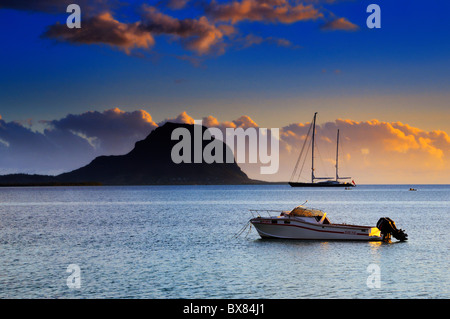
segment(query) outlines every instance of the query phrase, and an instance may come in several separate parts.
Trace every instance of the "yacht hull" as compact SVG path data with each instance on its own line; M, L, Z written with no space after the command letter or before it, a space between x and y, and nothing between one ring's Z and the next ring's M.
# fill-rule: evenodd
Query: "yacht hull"
M263 238L293 239L314 240L339 240L372 241L381 241L382 237L379 229L375 227L340 224L316 224L295 220L291 218L268 218L258 217L250 220L259 234Z
M293 182L289 182L289 185L292 187L352 187L356 186L350 183L335 183L331 184L325 183L309 183Z

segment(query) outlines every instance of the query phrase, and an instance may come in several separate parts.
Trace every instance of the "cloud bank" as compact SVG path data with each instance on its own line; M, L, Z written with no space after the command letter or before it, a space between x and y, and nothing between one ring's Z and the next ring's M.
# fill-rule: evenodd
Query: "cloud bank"
M243 0L200 2L191 3L187 0L163 0L154 5L149 5L141 2L129 4L140 14L140 18L131 22L119 21L127 18L121 9L125 6L122 2L98 0L91 1L81 0L77 3L82 9L82 27L70 29L65 25L65 21L48 26L41 37L71 44L98 45L106 45L121 50L129 54L134 50L140 50L144 52L153 50L158 37L167 37L170 43L177 42L186 50L199 56L208 55L219 55L225 53L226 48L233 47L243 49L256 44L274 45L287 48L298 48L299 44L293 44L283 37L257 36L243 32L236 27L241 23L292 24L304 21L327 21L325 15L329 16L330 12L317 3L303 3L292 0ZM66 8L70 1L46 0L24 1L5 0L0 2L0 9L8 9L66 15ZM354 31L359 28L345 18L337 18L331 13L334 19L323 24L319 29L326 30L335 30Z
M132 112L125 112L117 108L101 112L93 111L75 115L70 114L60 120L42 121L48 127L42 132L35 131L17 122L7 122L0 118L0 174L16 173L57 174L80 167L87 164L99 155L117 155L124 154L132 150L136 141L144 139L157 125L146 111L140 110Z
M340 167L342 176L352 176L357 183L447 183L450 178L450 137L447 132L437 130L427 131L399 122L385 122L374 119L360 122L347 119L338 119L333 122L317 124L317 167L316 175L334 176L336 131L339 127L341 134ZM186 111L175 117L155 122L147 111L141 110L128 112L115 108L101 112L95 111L78 114L70 114L61 119L45 121L47 128L42 132L38 132L18 122L8 122L0 117L0 174L25 172L26 173L56 174L74 169L87 164L96 156L125 154L133 149L134 143L145 138L152 130L168 121L172 122L193 124L194 120ZM280 171L274 175L259 175L260 164L239 164L251 178L275 181L288 181L291 175L310 125L308 122L292 123L280 128ZM231 121L221 121L212 115L203 117L203 126L220 128L225 133L225 128L259 128L258 124L247 114ZM308 161L305 162L304 179L308 179L310 174Z

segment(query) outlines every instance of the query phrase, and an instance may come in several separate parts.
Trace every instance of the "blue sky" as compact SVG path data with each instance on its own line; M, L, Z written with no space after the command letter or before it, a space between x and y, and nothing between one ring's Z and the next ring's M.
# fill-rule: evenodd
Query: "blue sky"
M239 41L227 40L228 46L223 54L198 55L183 48L180 43L164 35L155 36L156 45L148 50L132 50L130 54L105 44L76 44L41 37L47 27L58 22L64 23L68 13L55 14L8 9L0 10L1 36L5 48L0 52L1 70L0 116L9 120L21 120L32 118L36 120L53 119L72 113L120 107L126 110L143 109L162 119L185 109L198 116L213 115L231 119L243 112L251 116L263 115L258 119L269 126L274 108L279 116L273 126L292 117L293 110L305 108L305 115L311 113L310 108L319 107L335 116L334 105L305 105L326 98L335 99L339 105L351 97L367 101L367 97L373 97L368 106L360 105L361 109L380 119L383 115L372 112L380 97L396 99L416 95L430 95L439 100L448 97L450 62L449 22L446 17L450 11L450 5L444 1L379 1L309 1L322 12L345 18L360 28L356 31L324 31L319 28L325 21L320 19L287 24L262 21L242 21L237 26L240 38L250 34L264 38L273 37L290 41L291 47L279 46L273 43L263 43L245 48L239 47ZM141 2L129 2L127 6L113 8L114 18L128 22L138 21ZM382 29L369 29L365 26L366 8L369 3L376 3L381 7ZM186 9L170 10L161 5L160 11L174 17L196 18L203 14L202 10L188 3ZM392 105L388 121L404 112L404 107ZM350 107L350 112L341 106L342 117L349 117L353 112L357 116L363 116ZM432 113L446 110L447 105L437 106L438 102L433 102ZM198 66L181 58L199 59ZM304 114L297 110L299 118Z

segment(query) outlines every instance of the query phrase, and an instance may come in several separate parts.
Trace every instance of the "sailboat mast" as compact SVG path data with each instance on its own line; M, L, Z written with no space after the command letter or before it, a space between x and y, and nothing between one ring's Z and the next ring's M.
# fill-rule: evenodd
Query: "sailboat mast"
M339 152L339 128L337 131L337 140L336 157L336 180L337 182L339 178L338 173L338 166L339 154L338 156Z
M315 136L315 132L316 120L317 112L315 112L313 120L313 124L312 141L312 159L311 176L311 183L314 183L314 177L315 179L314 172L314 156Z

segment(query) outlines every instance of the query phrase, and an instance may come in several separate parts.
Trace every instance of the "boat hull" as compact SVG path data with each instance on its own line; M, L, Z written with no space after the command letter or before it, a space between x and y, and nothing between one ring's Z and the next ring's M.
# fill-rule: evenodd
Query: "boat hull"
M277 218L278 219L257 217L251 220L252 223L262 238L294 239L311 240L339 240L372 241L381 241L382 237L379 230L375 227L338 224L314 224L291 219Z

